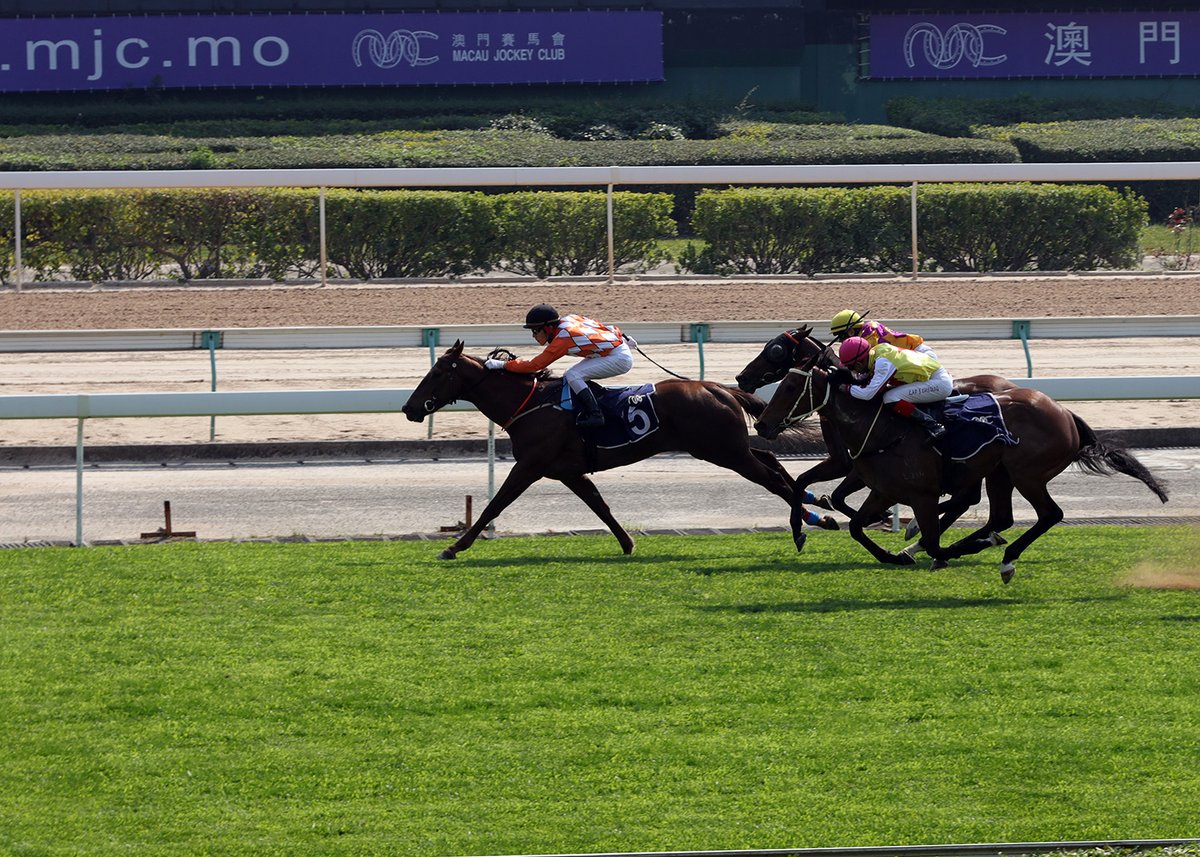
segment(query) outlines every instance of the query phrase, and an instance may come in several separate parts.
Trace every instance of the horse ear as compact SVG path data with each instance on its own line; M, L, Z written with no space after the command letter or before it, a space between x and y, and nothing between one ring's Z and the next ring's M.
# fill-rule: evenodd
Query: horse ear
M460 339L455 341L454 345L447 352L457 355L462 353L465 344L463 340Z
M812 325L803 325L798 328L798 335L801 337L806 337L811 334L812 330Z

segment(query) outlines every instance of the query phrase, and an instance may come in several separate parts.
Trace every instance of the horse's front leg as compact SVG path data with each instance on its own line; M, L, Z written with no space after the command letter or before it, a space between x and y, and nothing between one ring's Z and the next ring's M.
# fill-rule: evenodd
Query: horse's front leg
M609 507L590 478L585 474L579 474L568 477L560 477L560 481L584 501L587 505L606 525L618 540L625 555L633 554L635 547L635 542L612 514Z
M915 553L918 547L926 552L933 560L931 569L935 570L945 568L954 554L940 546L941 524L939 517L938 495L933 494L915 500L912 504L915 518L920 528L921 536L918 542L905 549L904 553L910 554Z
M797 551L802 551L807 537L803 530L804 520L803 505L808 486L815 482L827 481L845 476L847 471L843 464L833 458L827 458L802 473L795 481L793 492L789 521ZM833 503L834 507L848 516L854 515L854 510L844 504L840 507ZM861 479L857 487L862 487Z
M866 534L864 526L878 521L884 511L896 503L894 498L884 496L873 489L859 509L851 519L848 528L853 538L866 548L879 562L892 565L912 565L916 562L909 552L893 553L885 550Z
M461 552L470 547L484 529L509 505L542 476L541 471L517 461L492 499L484 509L476 522L452 545L443 550L438 556L442 559L453 559Z

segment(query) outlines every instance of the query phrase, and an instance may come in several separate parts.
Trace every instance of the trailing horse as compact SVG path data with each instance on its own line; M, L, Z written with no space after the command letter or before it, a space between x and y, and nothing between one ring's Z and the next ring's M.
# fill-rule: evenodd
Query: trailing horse
M865 534L864 526L897 501L912 507L921 531L919 546L933 558L935 569L952 559L1002 543L999 533L1013 525L1012 492L1017 489L1038 514L1035 524L1006 547L1000 570L1003 583L1012 579L1017 559L1031 543L1064 518L1062 511L1049 494L1047 484L1073 462L1102 476L1123 473L1144 482L1164 503L1168 500L1164 486L1127 450L1103 444L1083 420L1038 390L1019 388L993 394L1014 444L991 443L969 458L952 466L928 440L923 430L908 425L886 413L878 400L863 402L838 388L842 379L817 366L791 369L755 426L761 436L769 438L811 413L825 413L850 451L854 469L872 491L849 524L850 533L882 563L912 565L915 545L897 554L885 551ZM946 548L941 547L937 500L944 492L958 497L985 480L989 503L989 517L983 526Z
M812 483L841 480L829 497L829 504L850 518L858 511L847 503L847 497L867 486L855 471L846 446L826 415L821 413L818 418L828 456L797 477L791 519L791 524L798 549L802 549L804 540L801 528L803 521L801 510L804 493ZM790 369L807 361L819 360L822 366L838 365L830 348L811 335L811 326L805 325L784 332L768 341L760 352L736 377L739 387L746 392L754 392L760 387L783 379ZM983 391L998 392L1015 388L1014 384L1002 376L983 374L956 380L955 391L968 394ZM942 518L943 529L981 498L977 484L973 491L968 487L966 496L945 503L942 510L954 514Z
M450 559L470 547L485 527L537 480L547 477L561 482L582 499L616 536L625 554L633 553L634 541L614 517L587 473L628 465L662 452L682 452L734 471L790 503L794 481L770 451L750 447L747 418L761 416L765 407L763 400L739 390L710 381L664 380L639 395L638 410L629 414L633 441L619 445L588 444L574 423L573 414L561 410L562 381L546 374L533 375L485 369L482 359L464 353L461 339L441 356L413 392L401 410L409 420L417 422L459 398L470 402L511 435L514 467L475 523L451 546L442 551L441 558Z

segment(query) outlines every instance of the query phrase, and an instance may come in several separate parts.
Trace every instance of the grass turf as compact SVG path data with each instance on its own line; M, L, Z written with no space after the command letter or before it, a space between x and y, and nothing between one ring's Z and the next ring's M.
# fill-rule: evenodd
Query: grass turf
M1200 780L1200 593L1188 589L1197 538L1183 528L1059 528L1032 548L1008 588L998 583L996 550L942 572L878 567L843 533L817 533L799 558L786 535L642 537L635 557L621 557L609 537L510 538L481 543L457 562L438 562L432 543L204 544L0 551L0 854L491 854L1183 837L1195 834Z

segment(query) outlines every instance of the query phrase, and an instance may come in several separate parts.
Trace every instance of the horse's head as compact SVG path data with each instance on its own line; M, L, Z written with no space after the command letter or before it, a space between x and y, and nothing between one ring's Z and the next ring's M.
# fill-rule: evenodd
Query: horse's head
M463 354L464 342L460 339L440 357L414 390L401 410L410 421L419 422L442 407L459 399L468 379L479 377L486 371L476 358Z
M783 332L766 343L760 354L751 361L736 377L737 385L746 392L753 392L760 387L782 379L787 373L789 369L812 357L821 351L822 345L811 336L811 327L807 325Z
M825 406L829 400L832 387L829 382L829 372L816 365L825 349L819 349L810 357L802 361L801 365L788 369L767 406L754 425L758 434L767 439L773 439L786 429Z

